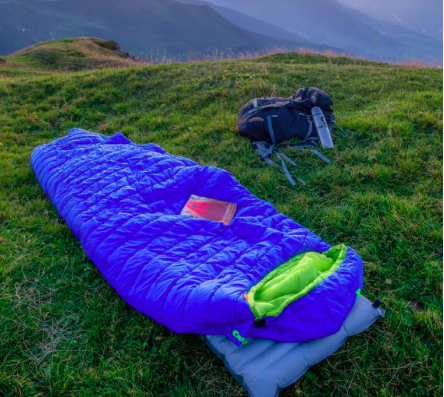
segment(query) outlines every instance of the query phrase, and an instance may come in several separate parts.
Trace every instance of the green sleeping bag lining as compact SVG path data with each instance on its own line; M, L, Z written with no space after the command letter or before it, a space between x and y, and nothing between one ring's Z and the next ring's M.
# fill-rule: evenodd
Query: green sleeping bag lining
M257 284L250 289L247 296L249 305L256 319L260 319L266 317L276 317L283 311L285 307L301 298L314 289L323 281L337 270L346 257L347 252L347 248L344 244L333 247L325 253L310 252L304 253L293 257L288 261L278 267L271 272Z

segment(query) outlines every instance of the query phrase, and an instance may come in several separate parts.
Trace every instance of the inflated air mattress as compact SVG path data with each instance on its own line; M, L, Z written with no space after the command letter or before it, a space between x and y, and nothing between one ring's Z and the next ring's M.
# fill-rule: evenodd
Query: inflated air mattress
M40 184L89 256L109 283L129 305L177 333L194 333L206 335L224 335L239 346L246 343L246 338L266 339L281 342L304 342L331 335L339 331L361 292L363 284L363 268L361 259L353 249L344 245L332 247L313 233L279 212L269 203L254 196L227 171L212 166L202 166L188 159L172 155L153 144L136 145L119 133L110 137L73 128L66 136L36 148L31 155L31 165ZM180 215L191 194L237 204L237 211L229 226L223 223Z
M210 348L224 363L227 368L235 378L249 393L251 397L277 397L280 390L295 382L304 375L309 368L331 355L345 343L349 337L364 331L380 318L385 316L385 312L378 301L373 303L361 294L358 300L352 309L341 328L338 332L330 336L303 343L280 343L268 340L248 338L248 343L239 348L235 346L226 337L221 335L206 336L202 338Z

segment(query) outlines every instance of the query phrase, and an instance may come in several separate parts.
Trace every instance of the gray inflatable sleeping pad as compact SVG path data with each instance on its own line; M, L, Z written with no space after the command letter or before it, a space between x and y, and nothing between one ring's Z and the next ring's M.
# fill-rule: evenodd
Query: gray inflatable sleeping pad
M266 340L247 338L247 344L237 348L226 336L214 335L204 337L205 342L216 355L224 362L226 367L248 392L253 397L276 397L282 389L297 381L312 366L326 358L340 348L350 336L357 334L368 328L380 317L385 317L385 312L381 307L375 308L371 301L361 295L345 321L341 329L336 333L327 337L304 343L282 343Z

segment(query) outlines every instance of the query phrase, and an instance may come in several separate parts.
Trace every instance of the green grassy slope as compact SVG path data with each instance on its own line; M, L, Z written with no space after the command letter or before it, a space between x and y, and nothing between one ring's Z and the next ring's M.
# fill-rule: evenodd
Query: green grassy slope
M12 77L23 75L47 74L51 72L57 73L69 71L75 71L91 69L113 68L135 66L142 63L131 60L128 53L120 51L119 46L115 41L106 41L101 39L85 37L86 38L64 39L40 43L15 53L9 56L0 57L0 77Z
M248 396L196 335L176 335L128 307L99 274L38 184L28 161L34 147L62 136L73 126L109 134L119 130L137 143L154 142L174 154L188 157L200 163L225 168L260 198L270 201L281 211L333 244L342 242L355 248L365 261L365 296L383 299L388 316L363 333L350 339L338 352L309 371L300 381L282 392L282 396L409 396L442 395L442 75L440 70L405 68L342 58L288 54L251 60L154 66L48 75L20 76L0 81L0 396ZM299 164L297 172L309 185L291 188L283 174L258 161L247 140L237 136L236 118L239 107L251 98L274 95L288 96L303 86L318 86L333 96L338 123L353 132L349 137L336 137L336 149L328 154L333 163L328 166L306 152L287 152Z

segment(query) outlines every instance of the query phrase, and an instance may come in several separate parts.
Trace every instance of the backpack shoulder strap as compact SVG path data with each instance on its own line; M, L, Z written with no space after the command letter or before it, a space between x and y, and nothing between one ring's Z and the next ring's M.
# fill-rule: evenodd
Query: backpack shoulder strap
M252 143L254 149L257 153L260 158L265 161L268 165L277 167L281 168L291 185L295 187L296 183L293 178L289 171L287 166L284 160L286 160L293 166L298 166L290 158L283 153L276 150L279 147L275 144L270 145L266 142L260 141L256 141ZM270 159L270 157L274 152L277 158L281 161L281 165L278 165L277 163ZM307 185L301 178L296 177L297 180L305 186Z
M330 162L331 164L331 160L321 153L319 151L315 150L314 151L313 149L309 151L314 154L324 161L325 162L329 164Z
M275 145L270 146L267 142L263 141L253 141L252 144L253 148L256 152L258 156L259 157L266 162L271 166L278 166L275 162L270 159L270 155L272 154Z
M314 154L327 163L331 163L331 160L317 150L313 149L309 149L317 145L315 141L308 140L299 144L281 144L277 146L277 149L293 149L306 150L310 150L310 152Z

